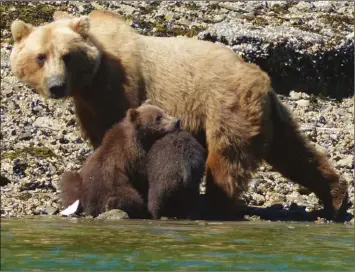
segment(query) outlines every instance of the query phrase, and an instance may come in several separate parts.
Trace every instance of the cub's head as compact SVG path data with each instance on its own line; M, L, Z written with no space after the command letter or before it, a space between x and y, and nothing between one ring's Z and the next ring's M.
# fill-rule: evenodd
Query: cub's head
M96 73L100 64L101 54L97 47L90 41L89 36L90 23L89 18L84 16L79 18L61 18L51 23L42 26L36 27L19 20L14 21L11 26L12 35L15 42L10 56L11 68L14 74L22 81L38 91L44 96L57 99L72 96L92 80Z
M129 121L133 124L136 130L138 135L144 139L148 139L152 140L157 139L161 137L170 132L180 129L180 120L171 116L167 115L161 108L148 104L144 104L137 108L132 108L127 111L127 117Z

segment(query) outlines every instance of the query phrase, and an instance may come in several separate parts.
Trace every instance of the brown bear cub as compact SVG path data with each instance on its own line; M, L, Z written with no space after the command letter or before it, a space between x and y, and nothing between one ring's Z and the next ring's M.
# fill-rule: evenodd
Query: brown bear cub
M163 216L168 217L187 218L194 219L198 214L199 185L200 185L205 169L206 154L204 149L190 133L181 130L168 134L156 141L148 153L147 160L147 174L149 182L148 201L148 208L151 215L155 220Z
M179 129L180 125L180 121L164 113L160 108L150 105L145 104L135 109L132 108L128 110L125 118L120 122L112 127L105 135L102 143L87 160L79 173L71 172L65 172L59 185L62 192L61 195L64 207L68 206L78 199L80 204L80 209L89 215L96 216L103 212L112 209L119 209L124 210L128 214L130 218L148 218L149 214L147 208L145 196L148 189L145 171L146 163L146 154L156 140L168 133Z

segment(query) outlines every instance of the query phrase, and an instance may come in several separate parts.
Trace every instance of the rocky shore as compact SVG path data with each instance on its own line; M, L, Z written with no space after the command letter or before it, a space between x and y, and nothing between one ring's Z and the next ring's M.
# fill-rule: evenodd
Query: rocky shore
M139 32L146 35L163 36L175 36L182 35L222 43L241 55L248 61L257 63L270 74L280 98L290 109L300 124L302 130L317 148L326 153L337 170L349 183L350 204L346 218L347 222L353 218L354 188L353 184L354 118L353 88L354 84L354 35L353 31L354 9L352 1L337 1L297 2L288 1L208 2L149 2L129 1L107 2L74 2L2 3L0 7L2 13L1 32L1 104L0 108L1 126L1 217L47 214L56 214L61 208L56 184L64 171L79 169L92 150L89 144L81 138L72 103L68 101L45 100L14 77L9 67L9 56L12 46L9 27L13 19L19 18L37 25L50 21L54 10L64 10L75 15L86 14L95 9L108 9L119 13ZM321 205L314 194L282 177L264 164L255 175L241 201L242 205L249 205L245 210L249 219L259 218L273 220L315 220L317 216L311 212L321 209Z

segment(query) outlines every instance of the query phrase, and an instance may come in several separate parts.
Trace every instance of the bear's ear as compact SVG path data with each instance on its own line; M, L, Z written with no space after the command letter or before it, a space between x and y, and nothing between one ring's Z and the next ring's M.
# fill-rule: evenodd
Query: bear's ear
M135 122L137 119L139 115L139 113L136 109L130 108L127 113L127 115L129 119L130 122Z
M54 15L52 16L54 21L62 19L68 19L73 18L73 16L65 12L61 11L56 11L52 14Z
M150 99L145 100L142 104L143 105L152 105L152 100Z
M81 16L83 17L72 19L71 23L70 21L70 26L73 30L74 31L85 37L86 35L87 37L90 27L90 21L88 17L89 16Z
M28 24L20 20L16 20L12 22L11 27L11 31L13 38L15 42L19 42L26 37L33 31L34 28L35 27L30 24Z

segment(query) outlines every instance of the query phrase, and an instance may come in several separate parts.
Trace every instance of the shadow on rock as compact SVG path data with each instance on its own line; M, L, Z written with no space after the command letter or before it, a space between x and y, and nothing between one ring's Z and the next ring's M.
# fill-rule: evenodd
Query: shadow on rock
M263 220L278 221L326 221L323 219L324 215L324 210L322 209L309 212L306 211L304 206L300 206L294 203L287 209L283 208L281 204L279 205L274 205L267 207L246 206L244 209L246 218L251 217L258 217ZM336 220L339 222L350 221L354 216L348 213L345 213L343 217Z

